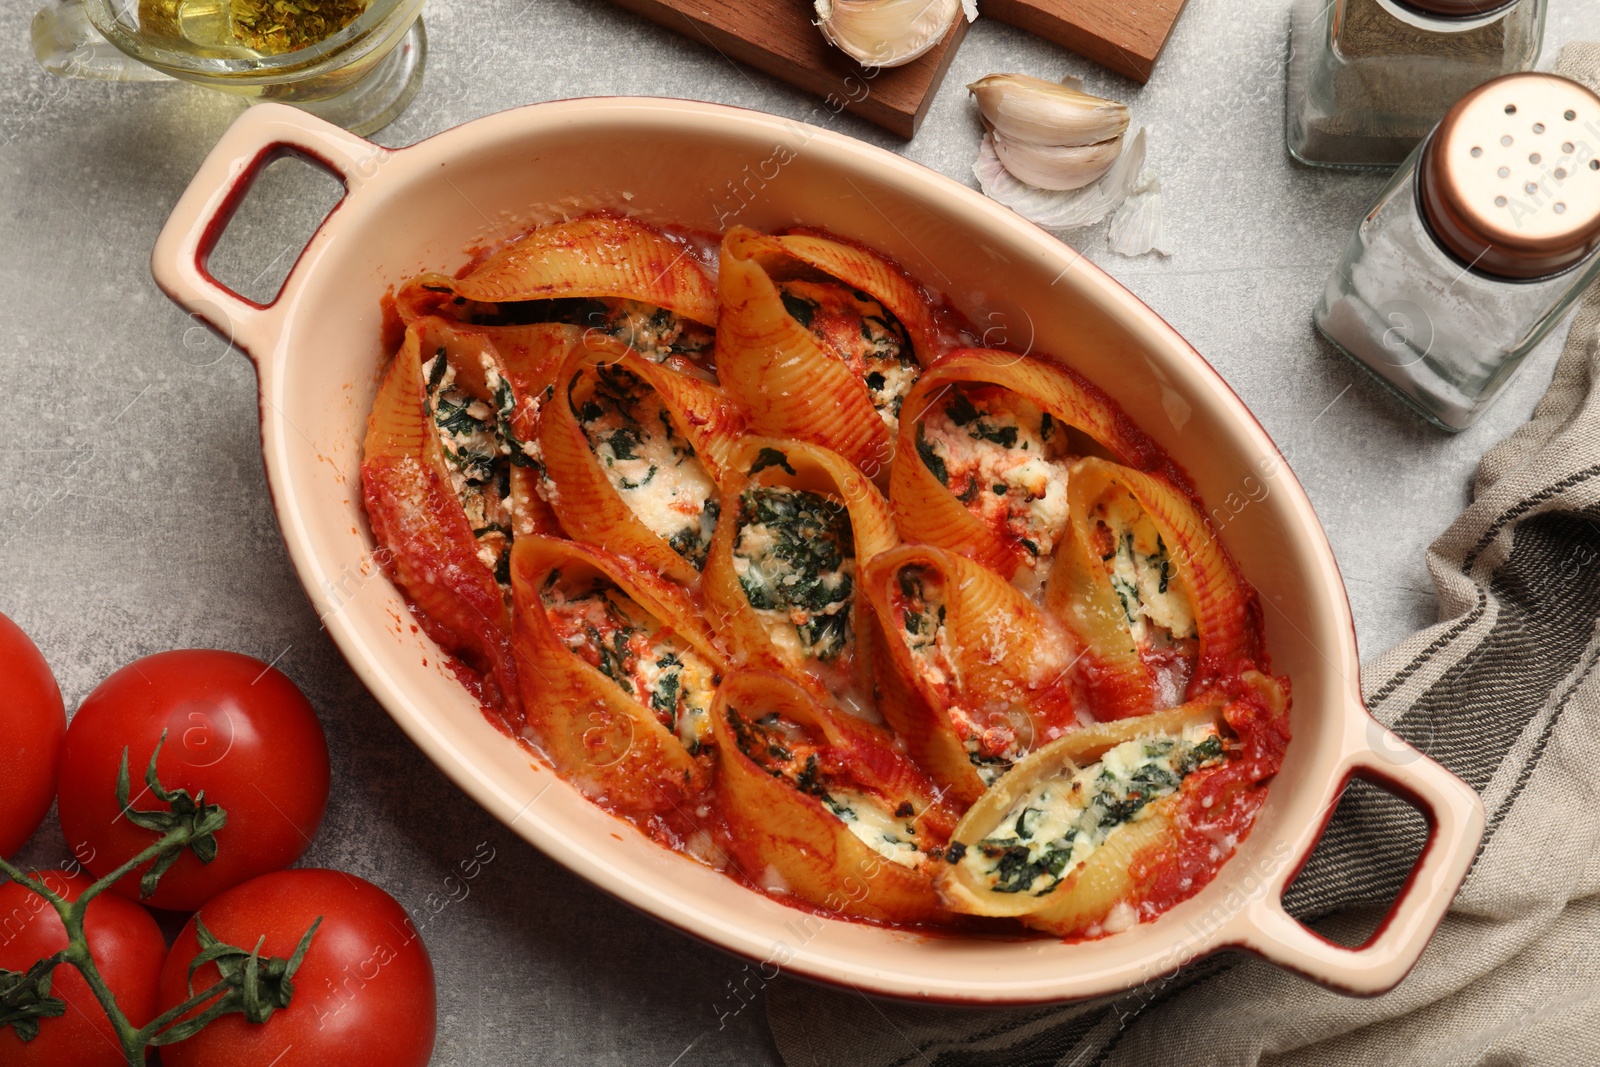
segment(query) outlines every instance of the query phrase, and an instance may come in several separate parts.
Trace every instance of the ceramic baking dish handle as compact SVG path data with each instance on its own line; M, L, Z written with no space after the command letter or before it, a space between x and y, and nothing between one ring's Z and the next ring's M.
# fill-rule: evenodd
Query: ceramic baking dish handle
M370 179L393 153L298 109L277 103L251 106L229 128L204 161L162 228L151 257L154 280L172 299L259 361L276 342L280 321L277 309L307 257L304 252L273 302L262 305L231 290L211 275L206 262L227 224L264 166L288 153L324 167L345 185L346 195ZM306 250L315 246L319 236L314 234Z
M1240 918L1245 931L1240 943L1268 960L1336 988L1358 995L1378 995L1396 986L1414 966L1454 898L1477 853L1486 821L1479 795L1457 777L1363 713L1366 727L1353 736L1345 762L1347 777L1360 777L1415 805L1428 822L1428 837L1413 869L1377 931L1365 944L1351 948L1327 941L1284 911L1281 894L1291 876L1275 880L1275 887L1249 904ZM1306 847L1306 857L1315 846L1315 840ZM1340 789L1328 802L1336 804Z

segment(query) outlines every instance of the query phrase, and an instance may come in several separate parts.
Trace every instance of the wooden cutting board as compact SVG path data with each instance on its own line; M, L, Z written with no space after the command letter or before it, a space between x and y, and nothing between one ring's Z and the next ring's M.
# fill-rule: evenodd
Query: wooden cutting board
M1110 69L1142 83L1147 81L1187 0L979 0L982 15L1013 25L1063 46Z
M826 42L815 25L811 0L614 0L620 5L717 51L727 60L746 63L821 97L817 117L849 110L909 140L918 128L968 27L960 18L940 46L905 67L875 70L864 69ZM981 15L1012 24L1062 45L1135 80L1146 82L1186 0L980 0Z
M827 43L813 22L814 12L810 0L614 0L620 5L720 52L727 60L747 63L822 98L812 122L841 111L851 111L909 140L919 127L967 29L966 19L959 19L941 44L908 66L868 71Z

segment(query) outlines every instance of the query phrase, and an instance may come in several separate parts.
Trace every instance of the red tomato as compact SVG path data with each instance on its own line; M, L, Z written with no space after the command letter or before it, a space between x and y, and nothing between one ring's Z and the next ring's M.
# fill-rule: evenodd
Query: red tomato
M0 857L10 857L20 849L44 819L54 796L66 719L60 690L43 656L25 633L9 618L0 613L0 713Z
M166 945L154 918L142 906L105 892L90 902L84 922L90 952L124 1014L135 1027L143 1025L155 1017L158 987ZM125 1067L126 1063L108 1017L78 971L65 963L52 972L50 995L64 1000L68 1008L61 1017L40 1019L38 1035L24 1044L10 1026L0 1029L0 1063L13 1067ZM5 937L0 939L0 967L18 973L69 944L59 916L45 899L8 880L0 885L0 916L6 916ZM52 890L73 901L91 883L83 875L49 871L35 877Z
M436 1002L433 967L426 948L400 905L383 890L357 877L333 870L297 869L262 876L222 894L202 907L197 916L220 941L249 950L264 935L263 955L289 959L306 930L320 916L322 921L294 978L291 1002L258 1025L237 1014L222 1016L186 1040L162 1048L165 1067L215 1067L220 1064L270 1064L277 1067L425 1067L435 1042ZM194 917L175 941L161 974L161 1004L164 1011L188 999L188 966L199 950ZM209 963L195 973L193 989L199 992L220 978L216 966Z
M191 911L218 893L254 877L289 866L305 851L322 818L330 786L326 741L314 710L288 677L254 658L226 651L194 650L159 653L135 662L111 675L84 700L67 730L58 795L60 821L70 849L88 869L101 877L152 844L159 835L122 817L114 789L124 746L129 748L132 810L166 810L147 790L142 778L164 729L168 735L157 762L159 781L169 791L181 788L227 810L227 824L215 834L218 854L207 864L187 849L161 879L150 906ZM118 892L137 900L139 885L137 871L114 886Z

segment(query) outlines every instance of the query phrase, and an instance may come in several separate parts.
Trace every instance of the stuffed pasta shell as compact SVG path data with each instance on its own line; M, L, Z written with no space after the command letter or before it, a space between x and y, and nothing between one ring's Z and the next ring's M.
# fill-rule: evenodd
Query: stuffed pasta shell
M514 717L520 701L509 641L510 458L498 429L502 409L496 391L511 402L492 360L453 359L442 346L423 359L419 332L412 327L385 374L369 420L361 467L363 499L387 570L417 606L419 622L436 642L483 674L489 700L503 701Z
M1218 692L1180 708L1078 730L1030 754L966 813L952 838L937 884L946 906L965 914L1015 917L1026 925L1064 937L1094 937L1117 932L1158 913L1202 888L1237 842L1237 826L1247 824L1260 800L1259 782L1277 768L1260 760L1259 714L1282 715L1282 693L1270 679L1257 675L1239 700Z
M1076 657L1069 638L1032 602L1004 580L970 560L931 546L905 545L879 555L864 569L863 586L884 637L878 681L881 711L914 758L962 805L973 802L1027 753L1078 726L1079 715L1072 670Z
M701 587L709 613L737 663L785 673L823 699L834 700L858 715L881 722L871 700L872 610L858 594L861 567L899 542L885 500L859 470L838 454L799 441L746 437L730 459L732 471Z
M428 308L492 329L547 322L567 323L606 336L656 362L706 362L711 354L718 307L713 283L689 244L636 219L591 215L538 228L483 261L459 279L431 273L412 280L400 293L401 309Z
M954 352L922 378L909 398L900 429L899 453L907 459L894 465L889 494L895 517L907 539L933 544L970 557L1029 591L1037 590L1048 576L1051 560L1066 528L1068 472L1073 462L1088 450L1103 451L1135 464L1154 461L1152 446L1122 418L1102 395L1062 366L1043 359L992 350L968 349Z
M702 616L683 590L607 552L552 538L532 537L519 541L513 553L512 578L515 603L515 640L529 730L557 769L619 813L677 826L680 805L705 790L711 770L711 706L727 662Z
M876 478L891 462L902 403L926 363L934 360L938 343L927 300L897 267L875 254L845 243L805 232L771 237L737 225L723 237L717 290L721 305L716 345L718 371L730 393L752 411L752 427L761 434L802 439L835 451Z
M721 505L718 482L726 472L726 455L742 429L743 417L714 382L659 366L629 350L589 339L564 362L543 418L539 439L541 490L569 537L625 555L678 582L694 583L707 557Z
M1161 479L1092 457L1074 464L1069 476L1067 536L1055 561L1046 604L1087 646L1081 671L1097 717L1109 720L1183 702L1190 691L1258 660L1256 598L1239 578L1203 517L1184 495Z
M932 881L954 820L931 781L894 748L886 732L822 704L793 682L777 675L741 670L723 681L711 717L719 751L718 807L727 823L731 858L749 880L832 911L892 922L938 921L941 911Z

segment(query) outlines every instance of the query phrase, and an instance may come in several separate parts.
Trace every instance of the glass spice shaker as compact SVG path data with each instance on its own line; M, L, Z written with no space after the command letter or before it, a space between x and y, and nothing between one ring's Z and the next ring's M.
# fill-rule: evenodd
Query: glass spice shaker
M1528 352L1562 319L1600 270L1600 97L1576 82L1550 74L1524 73L1492 80L1461 99L1399 169L1362 221L1337 269L1329 278L1314 317L1320 332L1433 423L1451 432L1470 426L1499 393Z
M1501 75L1533 69L1541 47L1546 0L1295 0L1288 67L1287 142L1292 156L1304 163L1329 166L1383 168L1398 165L1455 101L1478 85Z

